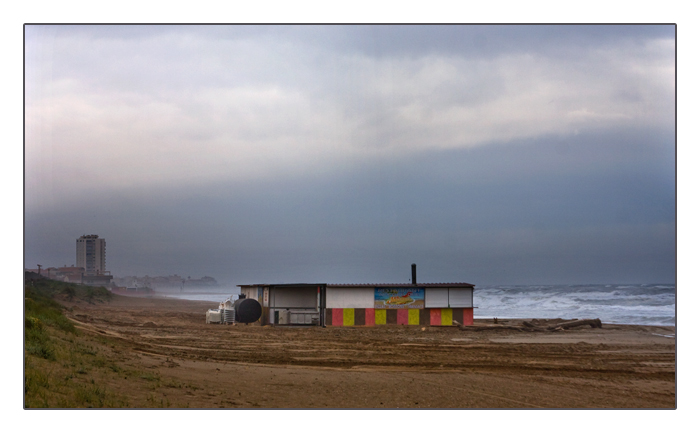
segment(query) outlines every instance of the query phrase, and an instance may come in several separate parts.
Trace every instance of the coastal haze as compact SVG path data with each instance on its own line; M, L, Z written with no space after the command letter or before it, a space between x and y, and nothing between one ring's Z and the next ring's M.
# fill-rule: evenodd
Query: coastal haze
M311 409L678 408L676 338L676 170L675 129L676 25L510 26L465 25L423 26L101 26L25 25L24 262L24 408L300 408ZM434 429L436 423L492 428L494 420L452 411L448 414L379 415L369 420L378 429ZM517 431L557 424L579 431L610 430L610 420L597 425L588 413L580 420L568 418L514 419ZM264 425L289 429L309 423L287 410L281 418L265 417ZM236 412L236 429L259 428L261 419ZM343 430L365 428L331 415L319 423ZM167 416L179 428L201 428L207 420ZM670 424L636 417L649 430L659 431Z
M114 276L212 276L222 285L289 282L368 283L410 281L410 263L418 263L418 282L469 282L477 285L666 284L676 285L675 147L675 26L25 26L25 267L73 265L76 237L94 232L107 241L107 268Z

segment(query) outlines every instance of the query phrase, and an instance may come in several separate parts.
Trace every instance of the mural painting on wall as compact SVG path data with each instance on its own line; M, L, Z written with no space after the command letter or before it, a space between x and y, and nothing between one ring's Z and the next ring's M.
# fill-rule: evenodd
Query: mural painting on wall
M375 287L374 306L375 309L423 309L425 306L425 292L424 288L407 287L405 288L389 288Z

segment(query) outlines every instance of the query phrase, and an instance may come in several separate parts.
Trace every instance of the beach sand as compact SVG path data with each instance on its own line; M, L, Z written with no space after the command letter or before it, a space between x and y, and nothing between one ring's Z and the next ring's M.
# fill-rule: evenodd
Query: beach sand
M674 408L676 404L675 364L676 354L675 327L603 324L603 329L584 328L555 332L521 332L514 330L463 331L455 327L383 326L364 328L274 327L205 324L205 310L218 307L217 303L159 298L134 298L115 296L108 304L64 303L79 329L111 347L114 371L143 371L152 373L136 383L117 373L99 378L113 391L129 396L132 405L159 399L169 407L212 408L646 408ZM493 320L476 320L476 324L493 324ZM510 319L508 325L519 324L518 320Z

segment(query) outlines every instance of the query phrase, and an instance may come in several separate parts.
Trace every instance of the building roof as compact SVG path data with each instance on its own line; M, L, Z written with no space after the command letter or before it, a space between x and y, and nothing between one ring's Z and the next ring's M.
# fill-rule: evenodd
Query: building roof
M293 287L306 286L310 287L315 286L325 286L325 283L278 283L280 284L274 283L261 283L257 284L250 284L236 285L239 287L262 287L266 286L268 287L272 286L279 287Z
M418 283L414 285L410 283L378 283L356 284L326 284L327 287L338 288L357 288L380 287L420 287L439 288L462 287L467 287L474 288L473 284L462 282L454 282L450 283Z
M462 282L455 282L451 283L421 283L414 285L410 283L373 283L351 284L323 283L304 283L292 284L288 283L280 284L254 284L238 285L238 287L257 287L262 286L287 287L291 288L292 287L306 286L310 287L315 286L325 286L328 288L356 288L393 287L402 288L406 287L429 288L475 288L474 284Z

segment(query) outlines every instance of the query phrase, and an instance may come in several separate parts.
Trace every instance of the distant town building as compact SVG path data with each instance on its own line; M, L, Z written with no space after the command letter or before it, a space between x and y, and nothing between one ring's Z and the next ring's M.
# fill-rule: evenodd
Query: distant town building
M76 244L76 266L81 267L85 269L85 275L94 276L105 274L106 266L106 244L104 239L94 235L84 235L77 239Z
M77 239L76 244L76 268L84 268L84 272L81 277L81 283L86 285L97 286L107 286L111 284L113 277L106 269L106 244L105 240L97 235L94 234L90 235L84 235Z
M63 267L59 267L57 271L56 279L62 279L62 281L72 283L82 283L82 276L85 270L81 267L77 267L73 266L69 267L65 266Z
M25 269L25 272L31 273L35 273L39 276L54 280L72 283L83 284L83 276L86 270L82 267L70 266L64 266L62 267L51 267L40 269ZM113 277L108 276L110 280Z

